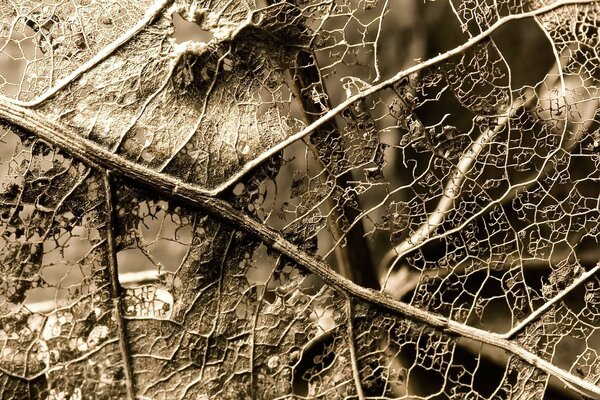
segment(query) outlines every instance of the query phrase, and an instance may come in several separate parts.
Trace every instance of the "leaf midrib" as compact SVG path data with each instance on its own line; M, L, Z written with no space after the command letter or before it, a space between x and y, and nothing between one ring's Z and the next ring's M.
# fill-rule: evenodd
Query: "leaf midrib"
M577 392L600 399L600 388L558 367L498 334L469 326L429 312L394 299L380 292L362 287L334 272L327 263L312 256L284 238L281 234L238 210L225 201L205 194L201 189L171 176L154 171L110 152L95 143L60 125L37 112L0 98L0 119L27 131L65 151L93 168L111 171L116 175L129 179L144 187L160 192L170 198L182 201L261 239L266 245L286 256L319 277L326 283L338 290L372 304L395 312L405 317L430 326L447 334L472 339L505 350L550 375L555 376Z

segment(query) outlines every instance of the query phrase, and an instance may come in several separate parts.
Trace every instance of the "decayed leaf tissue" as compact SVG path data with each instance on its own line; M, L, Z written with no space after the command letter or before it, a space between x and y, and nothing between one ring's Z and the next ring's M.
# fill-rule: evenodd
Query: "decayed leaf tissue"
M589 0L0 0L0 399L94 399L600 399L600 21L600 1Z

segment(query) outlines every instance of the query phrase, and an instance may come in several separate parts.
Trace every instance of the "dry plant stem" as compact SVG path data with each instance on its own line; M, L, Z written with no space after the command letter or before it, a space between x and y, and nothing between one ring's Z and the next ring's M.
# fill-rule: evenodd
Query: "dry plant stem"
M421 272L417 272L403 266L400 269L398 273L404 273L408 277L402 281L406 283L400 289L400 291L393 291L396 298L401 299L407 294L413 291L417 286L421 280L421 274L433 278L441 278L451 273L459 273L465 270L462 262L451 269L434 269ZM582 127L571 139L567 141L564 147L565 151L569 151L576 145L587 130L588 127ZM503 200L500 204L505 205L515 197L519 193L527 191L532 185L537 184L537 180L531 184L521 187L517 187L507 196ZM382 262L383 266L389 265L392 258L396 258L396 252L392 250L392 257L384 258ZM554 168L551 164L547 164L543 171L543 175L548 175ZM583 257L579 257L580 261L588 264L597 261ZM561 261L561 255L554 260L548 260L549 263L556 263ZM594 100L594 110L598 105L598 100ZM531 180L535 175L527 177L526 180Z
M467 224L480 217L485 211L498 204L503 204L509 196L513 195L524 188L528 187L538 181L541 176L547 171L549 165L548 160L559 151L576 143L586 129L580 129L573 138L568 138L568 125L569 121L566 115L560 119L563 124L560 135L561 141L559 148L551 153L544 163L541 170L536 172L531 179L514 184L497 200L490 203L481 210L461 223L457 226L448 230L441 234L433 237L429 236L424 237L418 242L413 243L411 249L407 249L403 254L399 254L394 263L397 263L402 257L408 253L416 250L432 240L443 238L464 228ZM561 55L554 49L554 53L556 61L556 68L558 72L561 85L561 97L566 105L566 90L561 59ZM384 291L394 265L392 265L387 274L383 286L382 291ZM591 121L586 121L585 126L591 124Z
M336 289L372 304L398 313L408 318L430 326L451 335L472 339L504 350L562 381L572 389L593 398L600 399L600 387L582 379L554 365L550 362L534 354L512 341L506 339L497 334L472 327L426 311L394 299L382 293L360 286L336 273L324 262L307 253L294 244L286 240L282 235L249 216L240 212L225 201L209 196L195 186L185 183L132 162L110 152L96 144L53 122L47 120L41 115L0 98L0 119L26 130L60 148L96 169L106 169L170 197L183 201L261 239L266 245L279 252L321 278L324 282Z
M126 273L119 273L118 276L121 288L137 288L144 284L154 284L159 283L160 276L154 270L150 271L145 271ZM34 302L27 305L27 309L33 313L49 313L57 310L55 300L46 300L38 302Z
M344 276L363 286L372 287L378 283L371 263L369 249L363 239L364 229L361 222L355 229L351 229L346 235L348 247L336 246L335 251L338 272ZM293 72L289 68L284 71L286 81L301 110L301 116L305 124L309 125L316 120L317 116L327 111L315 104L309 96L304 95L303 91L308 89L310 85L316 85L326 92L314 55L300 50L297 56L300 60L299 65L307 66ZM347 207L339 208L330 195L326 197L325 203L330 214L327 219L331 221L328 225L336 242L341 241L345 234L336 221L353 221L351 211ZM342 178L338 179L330 173L327 164L337 160L323 160L319 155L319 148L309 140L305 140L306 144L313 152L321 165L323 174L319 174L320 182L324 184L329 179L333 179L335 185L342 189L347 186L347 179ZM323 141L332 136L336 139L340 136L338 127L334 120L317 130L314 134L320 136ZM344 153L340 141L331 139L328 144L336 143L336 147L325 149L327 155ZM272 5L273 0L259 0L259 4L265 7ZM330 107L329 101L326 99L326 106Z
M428 216L427 221L422 225L410 236L385 254L379 266L379 271L388 271L382 284L382 291L386 289L389 279L397 264L408 254L413 251L430 238L435 231L444 221L446 215L454 209L454 201L460 196L463 184L469 172L480 154L509 123L513 115L522 108L529 108L535 96L531 95L524 103L520 98L515 104L511 104L508 114L501 117L495 128L487 131L480 135L460 159L450 179L446 184L441 198L434 212ZM564 80L561 65L561 56L555 52L556 61L549 73L555 70L560 79L562 96L565 96ZM569 149L576 143L585 129L581 129L575 137L566 141L564 148ZM411 289L403 287L400 293L396 293L396 297L400 298L408 293ZM503 198L503 202L515 196L519 189L517 189ZM553 88L557 82L551 80L548 84ZM415 279L407 283L411 286L415 284ZM527 185L520 190L526 190Z
M133 371L131 365L131 358L126 330L124 324L122 300L121 294L122 290L119 280L117 263L114 233L114 214L115 208L113 202L113 191L111 183L111 173L107 170L103 175L105 203L106 223L105 227L106 231L108 251L108 261L111 285L111 295L119 339L119 346L122 358L127 396L129 400L135 400L134 379Z

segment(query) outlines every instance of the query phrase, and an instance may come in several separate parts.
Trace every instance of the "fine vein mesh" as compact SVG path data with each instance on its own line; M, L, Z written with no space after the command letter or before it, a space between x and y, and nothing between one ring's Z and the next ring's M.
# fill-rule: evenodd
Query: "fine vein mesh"
M386 1L175 1L152 4L139 2L0 2L0 86L2 106L19 99L41 121L59 125L76 141L100 145L113 160L144 166L136 180L102 160L88 165L69 156L72 144L59 148L38 138L44 132L25 132L17 123L0 128L0 383L2 398L253 398L410 399L577 398L582 394L599 396L599 233L598 4L513 1L407 2L406 8ZM154 187L156 174L203 193L227 186L215 196L237 217L218 215L207 200ZM55 86L146 18L153 17L102 59L68 82ZM271 150L315 122L318 126L280 151ZM203 35L180 41L178 23ZM272 154L242 177L234 177L265 154ZM333 278L319 270L323 262L340 276ZM398 312L408 305L414 317Z

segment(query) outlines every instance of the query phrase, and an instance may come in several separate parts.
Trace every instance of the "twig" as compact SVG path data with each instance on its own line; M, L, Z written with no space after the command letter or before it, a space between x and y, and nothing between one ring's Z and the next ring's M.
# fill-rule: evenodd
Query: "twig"
M374 288L378 288L378 282L370 254L370 250L364 238L365 233L362 221L356 221L359 215L355 209L344 204L340 206L334 202L332 196L327 196L325 201L331 213L328 217L331 221L329 225L335 244L334 250L340 273L346 277L363 286ZM349 187L349 183L352 179L352 169L345 170L341 175L333 173L329 170L330 165L340 165L343 161L339 156L345 154L343 146L342 136L336 122L333 120L317 129L316 144L306 140L307 146L312 149L321 164L323 170L327 176L319 174L322 184L329 179L333 180L334 189L342 191ZM290 69L286 69L286 79L292 92L297 99L301 108L303 120L307 126L314 121L331 106L326 96L324 105L317 105L302 92L313 85L318 86L325 95L326 89L318 68L316 58L311 54L305 51L300 51L297 56L300 60L299 65L307 66L293 76ZM338 225L340 221L347 222L351 225L346 232ZM324 153L325 157L318 157L323 144L329 146ZM359 199L354 193L350 200L358 203ZM345 238L347 242L344 247L338 244Z

